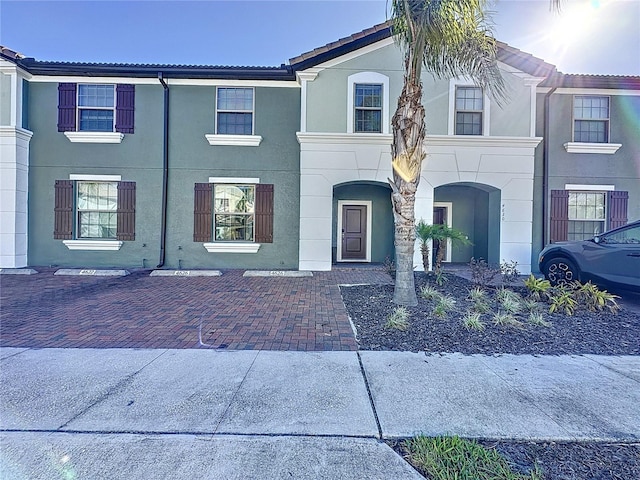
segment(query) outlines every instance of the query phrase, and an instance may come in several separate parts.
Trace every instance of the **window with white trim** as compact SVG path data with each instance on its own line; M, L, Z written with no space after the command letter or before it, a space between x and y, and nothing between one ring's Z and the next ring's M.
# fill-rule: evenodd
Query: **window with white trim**
M115 239L117 227L117 201L118 197L117 182L92 182L78 181L76 184L76 230L78 239L97 238L108 238Z
M585 240L605 231L606 223L606 192L582 191L569 191L568 206L568 231L567 240L571 241L576 240Z
M359 133L382 133L382 128L383 84L357 84L354 85L354 132Z
M455 93L455 135L483 135L483 130L484 97L482 88L473 86L456 86Z
M223 135L253 135L254 101L254 88L236 88L218 87L216 101L216 134Z
M115 85L93 84L78 84L78 118L77 123L79 131L104 132L113 132L115 119Z
M215 184L214 189L214 241L254 241L254 227L255 185Z
M610 112L609 97L605 96L574 96L573 113L574 122L573 126L574 130L573 139L574 142L588 143L609 143L609 122Z

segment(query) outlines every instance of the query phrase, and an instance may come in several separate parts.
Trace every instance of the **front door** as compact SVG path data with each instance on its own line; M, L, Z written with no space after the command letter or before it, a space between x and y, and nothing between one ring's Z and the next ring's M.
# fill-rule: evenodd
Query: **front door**
M435 206L433 212L433 224L447 225L447 207L439 206ZM439 248L443 248L442 258L446 261L448 257L448 241L443 243L440 245L433 245L433 261L435 261L436 256L438 253Z
M366 260L367 244L367 205L343 205L342 210L342 228L341 257L343 261L355 260L358 261Z

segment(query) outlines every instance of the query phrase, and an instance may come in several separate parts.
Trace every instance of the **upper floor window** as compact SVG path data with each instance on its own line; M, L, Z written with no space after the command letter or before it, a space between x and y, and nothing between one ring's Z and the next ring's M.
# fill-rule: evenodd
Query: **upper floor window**
M483 120L484 100L482 88L469 86L457 86L455 92L455 135L483 135Z
M361 133L382 133L382 111L383 85L379 84L355 84L354 89L354 106L355 110L354 115L354 132Z
M253 88L223 88L217 88L216 115L216 134L237 135L253 135L254 92Z
M95 131L110 132L114 131L115 109L115 104L114 85L79 84L78 87L78 131Z
M609 139L609 97L603 96L574 96L574 103L573 113L574 121L574 142L595 143L608 143Z
M59 83L58 88L58 132L113 132L134 134L135 93L135 86L131 84L91 84Z

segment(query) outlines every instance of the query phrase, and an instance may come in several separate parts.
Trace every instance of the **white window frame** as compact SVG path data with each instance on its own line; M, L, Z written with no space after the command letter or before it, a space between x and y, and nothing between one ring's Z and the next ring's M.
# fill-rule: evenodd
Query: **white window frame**
M365 87L369 86L372 87L380 87L380 107L370 107L360 106L355 105L355 98L354 96L354 124L353 129L355 133L382 133L382 120L384 96L384 86L379 83L354 83L354 95L356 95L357 89L358 86ZM380 131L361 131L356 129L357 121L357 115L355 115L356 111L376 111L380 112Z
M362 136L370 135L375 136L389 134L389 78L385 75L375 72L360 72L347 77L347 133ZM381 132L355 132L355 84L371 84L382 85L382 103Z
M118 251L124 243L124 241L108 239L103 240L93 239L74 239L72 240L63 240L63 244L70 250L95 251ZM77 221L77 210L75 206L75 182L79 181L100 182L120 182L122 179L121 175L104 175L82 174L70 174L68 179L74 181L74 221Z
M115 84L101 83L78 83L76 91L76 131L86 133L115 133L116 113L117 97L116 86ZM98 107L80 106L80 91L82 86L101 86L112 87L113 91L113 107ZM80 114L81 110L93 110L112 111L113 113L111 131L104 131L82 130L80 128Z
M611 97L608 95L572 95L572 143L585 144L606 145L610 143L610 129L611 107ZM577 118L575 115L575 102L578 97L584 98L588 97L595 98L606 98L607 102L608 116L606 119L595 118ZM602 142L580 142L575 140L575 129L576 121L581 121L600 122L605 123L606 141Z
M258 252L262 243L235 241L214 241L203 243L203 247L210 253L250 253L254 254ZM254 186L260 183L260 178L254 177L208 177L208 183L214 184L234 184L232 185L242 184L246 185L249 184ZM213 211L214 206L212 204L213 226L213 230L212 235L215 235L215 214ZM215 201L215 197L211 200Z
M587 188L573 189L566 189L570 197L573 194L578 194L582 193L587 194L600 194L604 196L604 210L602 219L572 219L569 215L569 211L567 212L568 224L572 222L602 222L602 231L598 232L601 234L608 230L608 216L607 191L612 191L608 188L603 189L595 188L598 186L574 185L568 185L566 186L581 187L585 187ZM589 236L593 236L590 233Z
M216 135L225 135L252 136L255 132L255 87L250 87L220 86L216 88L215 107L214 130ZM250 113L252 121L251 124L251 133L247 134L223 134L218 132L218 113ZM251 90L252 94L252 103L251 110L228 110L219 108L218 96L219 90Z
M490 121L491 103L486 91L483 88L483 103L482 126L482 135L456 135L455 131L456 119L456 91L457 87L479 87L470 79L463 78L461 79L451 79L449 83L449 104L448 135L454 136L462 138L467 138L471 139L481 137L490 136Z

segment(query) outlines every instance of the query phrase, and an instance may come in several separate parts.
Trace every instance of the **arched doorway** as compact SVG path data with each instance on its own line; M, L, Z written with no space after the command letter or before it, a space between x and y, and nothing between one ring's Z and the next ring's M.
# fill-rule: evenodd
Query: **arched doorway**
M439 186L434 189L434 223L446 223L450 226L465 233L473 244L469 245L449 245L445 260L454 263L468 263L472 257L478 259L483 258L490 264L500 264L500 217L501 193L499 189L479 183L462 182Z

